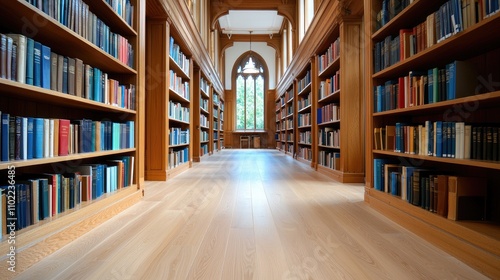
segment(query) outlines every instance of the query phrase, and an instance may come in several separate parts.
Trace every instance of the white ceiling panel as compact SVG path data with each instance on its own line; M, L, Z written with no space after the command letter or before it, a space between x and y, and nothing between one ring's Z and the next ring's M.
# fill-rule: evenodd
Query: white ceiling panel
M282 23L283 17L277 14L277 11L263 10L230 10L228 14L219 18L219 23L223 33L238 34L248 34L251 30L253 34L274 34L279 33Z

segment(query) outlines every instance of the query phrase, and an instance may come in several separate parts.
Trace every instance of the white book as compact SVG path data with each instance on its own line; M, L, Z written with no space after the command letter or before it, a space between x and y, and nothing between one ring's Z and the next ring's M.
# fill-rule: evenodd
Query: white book
M22 160L26 160L27 158L28 143L27 139L28 133L28 121L27 123L28 118L26 117L22 117L21 126L21 148L20 155Z
M43 131L44 135L43 134L44 139L43 144L43 156L44 158L48 158L49 156L49 141L50 137L49 136L50 124L49 119L43 119L43 123L44 123L43 127Z
M10 37L14 40L13 41L17 46L17 81L24 84L26 81L26 70L27 44L27 40L25 36L20 34L8 34L6 35Z
M49 148L49 153L48 157L54 157L54 128L55 122L54 124L54 119L50 119L49 122L49 133L48 146L49 144L48 150Z

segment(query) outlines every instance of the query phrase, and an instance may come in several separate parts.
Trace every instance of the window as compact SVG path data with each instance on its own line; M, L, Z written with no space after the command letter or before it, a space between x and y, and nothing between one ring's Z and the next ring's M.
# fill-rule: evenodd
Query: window
M241 60L240 64L237 69L236 78L236 130L247 130L264 129L264 90L265 84L264 71L262 65L258 59L251 55L250 55Z

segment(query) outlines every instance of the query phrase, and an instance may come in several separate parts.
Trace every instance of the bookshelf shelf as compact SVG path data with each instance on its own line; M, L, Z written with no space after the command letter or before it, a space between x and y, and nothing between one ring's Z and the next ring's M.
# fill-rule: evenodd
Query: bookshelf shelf
M170 56L169 57L169 65L171 70L174 70L175 73L182 78L186 80L189 80L190 78L189 74L185 72L179 64Z
M365 85L366 135L376 135L377 130L384 136L385 131L399 123L408 131L394 137L406 145L416 139L414 146L408 146L410 150L430 140L431 145L424 146L424 150L445 146L448 154L460 155L461 151L474 149L478 158L496 158L490 153L498 144L493 135L500 124L500 88L492 83L500 74L497 62L500 55L500 38L491 35L493 30L500 30L500 12L486 16L479 12L477 21L471 18L471 22L466 22L457 14L456 22L462 26L461 30L438 42L437 33L429 48L426 41L420 40L419 52L374 74L374 61L379 61L373 51L387 37L400 35L400 30L413 28L414 36L419 37L418 28L426 28L454 2L443 0L433 2L417 0L410 4L377 31L375 15L382 9L383 0L364 0L365 5L366 77ZM499 276L498 257L500 250L500 221L499 208L500 194L497 184L500 168L500 161L452 158L395 152L391 150L380 150L379 141L375 142L375 137L366 137L366 173L365 201L387 216L490 277L495 278ZM427 71L435 68L440 69L450 77L439 91L447 93L452 79L474 80L475 92L468 92L463 94L479 94L453 99L445 96L445 101L374 113L377 100L374 91L396 79L410 75L409 71ZM390 182L399 171L393 170L417 170L423 177L412 176L412 191L438 177L437 192L438 197L447 203L439 215L421 207L421 201L415 200L410 203L405 199L380 191L380 178L385 184L385 178L379 177L384 166L391 174ZM455 209L469 213L475 210L473 206L464 207L448 199L454 194L445 185L453 183L452 176L458 178L473 177L478 179L477 188L480 184L479 179L483 180L486 191L482 207L477 208L480 213L484 210L480 220L454 220L453 214L447 215L447 209ZM454 61L466 61L477 73L472 74L444 69ZM470 147L458 149L461 142L469 143L466 134L455 131L460 121L471 127ZM446 134L440 134L438 122L446 123ZM413 134L421 128L423 133L428 128L432 129L433 134ZM434 126L422 127L426 121L436 126L438 132L434 133ZM463 183L455 188L465 188L471 184ZM451 140L442 145L439 137ZM424 85L426 80L432 75L423 73ZM394 187L403 182L396 177ZM476 133L481 134L486 141L482 142L481 137L475 137ZM448 34L453 30L451 20ZM464 14L471 7L465 6ZM434 29L426 29L420 32L426 32ZM439 22L444 26L448 22ZM431 175L423 170L430 170Z
M189 122L188 122L180 120L173 118L169 118L169 121L173 123L176 123L182 125L188 125L191 123Z
M500 227L491 224L491 222L483 221L453 221L424 209L409 203L397 196L394 196L384 192L371 189L369 189L370 195L384 203L392 206L405 213L410 213L415 217L437 228L442 228L457 238L460 238L466 240L483 249L490 250L493 254L498 255L500 254Z
M328 95L323 98L318 100L318 103L327 103L339 101L340 97L340 89Z
M311 91L311 84L313 83L309 83L298 93L297 94L298 96L302 96L307 93L310 93Z
M426 19L421 16L414 16L415 11L420 13L424 10L426 14L436 10L441 5L443 1L436 1L428 2L424 0L414 0L414 1L386 24L376 31L371 36L374 41L382 39L388 35L398 32L401 27L409 27L414 25ZM380 5L377 10L381 9Z
M487 18L471 27L448 38L404 60L373 74L373 79L386 79L398 75L402 76L407 74L412 70L426 70L439 65L443 65L452 61L449 60L462 60L478 54L484 53L497 47L500 42L499 36L491 36L491 30L500 30L500 13ZM474 41L474 44L469 43Z
M48 158L35 159L25 160L16 160L5 162L0 162L0 170L4 170L8 169L8 167L13 165L17 168L32 166L47 164L62 162L84 159L102 157L122 154L134 152L137 150L134 148L126 149L106 151L95 152L89 153L82 153L74 154L66 156L59 156Z
M106 22L114 32L117 32L124 35L133 36L137 36L137 32L121 17L119 16L105 0L85 0L93 7L95 7L93 11L98 17L102 19L106 18ZM133 21L137 21L137 18L134 18Z
M186 104L186 103L190 103L190 101L184 97L179 93L173 89L170 88L169 90L171 94L170 95L170 100Z
M319 145L317 146L321 148L332 149L340 149L340 146L331 146L323 145Z
M466 97L429 104L420 105L406 108L402 109L397 109L374 113L373 112L373 117L378 117L398 115L411 115L416 112L420 114L427 113L444 112L448 109L452 109L463 104L475 104L471 107L489 108L496 107L500 104L500 91L495 91Z
M496 170L500 170L500 162L481 160L460 159L450 158L446 158L430 156L426 156L418 155L403 153L387 151L377 150L373 150L373 154L385 155L397 157L409 158L427 161L431 162L435 162L448 164L461 165L465 166L472 167L486 168Z
M332 125L335 124L340 124L340 120L334 120L336 121L323 122L317 125L319 126L319 127Z
M37 18L44 23L44 28L38 28L36 33L33 38L45 45L50 46L52 51L65 56L73 57L77 56L87 64L97 67L105 72L136 75L136 70L124 64L116 58L107 53L81 36L39 10L32 5L25 1L19 0L6 2L5 4L7 9L0 13L2 17L8 18L12 25L12 32L17 32L22 33L23 18Z
M72 95L66 94L60 92L20 83L18 82L0 78L0 93L4 96L8 96L14 98L19 98L64 106L68 106L76 108L82 108L107 112L111 112L132 114L136 114L136 111L106 104L99 102Z
M310 106L312 105L309 105L301 109L299 109L298 113L310 112L312 107Z
M321 78L327 78L331 75L335 73L334 72L340 68L340 57L338 57L323 70L317 75Z

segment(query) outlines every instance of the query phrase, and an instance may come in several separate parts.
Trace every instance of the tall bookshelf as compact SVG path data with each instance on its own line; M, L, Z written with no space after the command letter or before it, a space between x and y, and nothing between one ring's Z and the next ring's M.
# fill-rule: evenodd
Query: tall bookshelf
M296 118L294 115L296 111L295 105L295 88L293 83L286 91L283 95L285 102L285 104L281 111L282 119L284 123L285 129L283 136L282 143L284 143L284 152L290 156L295 157L296 153L296 138L295 140L296 133L296 129L297 125Z
M220 98L221 98L219 93L214 89L213 88L212 95L212 112L211 137L212 153L218 152L220 149L219 142L220 138Z
M129 22L104 1L77 1L82 13L75 13L75 22L68 22L49 11L45 12L25 1L6 1L0 12L0 29L3 34L22 34L27 42L25 53L28 64L33 63L37 67L29 57L31 39L48 52L40 56L42 66L47 61L48 69L40 66L41 74L34 73L34 79L17 64L23 75L0 78L0 110L3 117L9 116L20 120L21 127L24 118L29 125L30 119L48 120L49 126L41 128L49 135L41 144L31 143L26 133L30 133L30 127L15 132L14 142L7 138L9 143L13 143L14 154L0 162L0 172L3 176L2 185L7 186L6 180L14 178L16 192L26 194L34 204L21 206L20 201L15 202L18 213L16 236L17 259L23 259L15 264L17 274L121 211L142 197L142 159L139 155L144 139L141 124L143 90L142 79L144 58L140 49L142 24L146 6L138 1L131 1L133 21ZM104 183L98 186L94 193L88 193L90 185L80 187L79 182L88 181L90 174L75 174L77 169L99 164L111 173L112 165L118 165L117 158L124 167L125 181L114 186ZM51 203L48 196L44 198L30 197L36 185L27 185L26 179L33 179L41 184L42 173L51 174L49 178L59 178L72 175L72 185L75 196L71 199L60 196L63 179L51 181L52 190L56 203ZM100 44L89 36L89 28L96 25L97 19L101 20L100 26L105 36L119 38L122 49L118 53L108 41L102 40ZM121 137L118 132L113 134L101 134L99 127L107 127L108 120L127 137ZM85 83L85 75L97 73L95 90ZM36 210L28 220L25 216L41 205L47 205L44 216L39 216ZM0 250L7 252L12 245L5 236L0 244ZM17 42L18 49L12 49L10 54L16 54L16 62L22 51L22 43ZM108 145L111 138L124 140L116 145ZM50 152L36 155L36 146ZM84 12L91 20L86 26L82 17ZM58 73L68 81L58 84ZM26 145L15 140L17 136L27 140ZM62 71L65 60L69 65L68 72ZM114 90L123 89L124 95L118 96ZM33 127L34 142L39 131ZM112 181L118 182L118 177L108 176ZM64 128L62 120L70 120ZM125 50L134 55L124 56ZM5 261L0 267L7 270ZM29 147L35 147L31 156ZM30 49L36 58L36 50ZM2 126L11 125L8 120ZM57 121L62 129L58 132ZM62 69L56 74L59 64ZM125 156L131 161L125 163ZM28 79L21 78L25 73ZM69 199L68 206L63 204ZM37 77L42 81L38 85Z
M203 156L209 154L209 131L210 126L209 119L210 115L209 111L210 97L209 95L211 87L205 74L199 68L195 68L193 76L194 79L193 84L194 95L193 102L193 121L195 129L193 139L193 161L199 162Z
M313 121L312 98L313 97L312 90L312 74L311 68L313 67L311 63L309 63L298 76L297 85L297 89L295 105L295 109L297 121L296 137L297 149L297 159L306 163L312 165L312 150L313 136L312 125Z
M146 180L166 180L191 167L192 161L192 147L191 143L193 128L191 120L193 116L192 87L193 63L184 40L177 31L174 25L163 19L150 19L147 23L146 39L147 43L147 69L158 69L158 72L149 73L146 89L146 119L147 123L146 128Z
M282 116L283 109L285 105L285 100L284 93L280 95L277 91L276 93L275 106L275 133L276 149L281 150L279 151L284 151L284 145L286 128L284 120Z
M363 139L362 135L363 127L363 109L362 78L361 27L361 20L356 17L341 16L339 22L334 24L327 34L326 38L320 45L314 60L316 64L314 68L313 89L313 105L315 117L314 128L315 142L313 146L316 157L314 161L318 171L338 181L347 183L364 182L364 170Z
M219 125L220 123L219 130L219 150L224 149L224 97L222 96L220 97L219 112Z
M500 13L488 12L489 6L477 11L478 17L471 10L475 5L466 6L453 22L461 24L452 29L451 21L440 21L441 15L452 2L416 0L399 10L379 0L364 0L367 68L366 87L366 135L373 135L366 138L366 179L365 201L386 215L490 277L497 278L500 274L499 260L500 250L500 217L499 212L500 191L497 183L500 167L498 155L494 156L493 151L498 151L493 128L499 127L500 88L494 83L500 76L500 69L497 62L500 56L500 40L491 33L500 28ZM448 199L448 208L442 207L440 202L450 198L446 185L452 183L446 176L471 177L477 190L485 179L486 196L479 196L479 203L485 204L485 208L476 206L464 208ZM385 181L379 170L391 168L390 163L406 171L413 167L430 171L429 176L421 172L412 189L397 188L398 182L396 175L393 189L380 188L380 183ZM433 181L434 176L438 176L437 187L438 207L426 204L428 191L419 188L420 182ZM473 220L454 220L447 211L451 205L464 210L463 214L478 210L481 216ZM464 61L470 64L465 68L473 71L460 77L460 81L467 81L472 84L472 89L462 92L468 85L453 88L458 76L466 72L461 68L447 68L456 61ZM415 135L411 146L408 134L395 133L396 144L387 132L395 126ZM395 45L395 55L385 53L386 60L380 59L381 47L383 45ZM457 123L463 123L475 133L468 137L461 133ZM409 36L416 37L415 49L407 50L405 42ZM398 86L405 84L405 79L410 81L414 91ZM423 200L417 201L414 190L423 191ZM441 123L446 123L445 135L439 127ZM416 132L439 131L438 135ZM391 92L397 92L392 104L390 98ZM443 79L436 78L435 73L443 73ZM435 29L437 21L443 29ZM447 153L441 154L437 147L441 148ZM445 139L434 144L436 139ZM397 170L390 173L397 175Z

